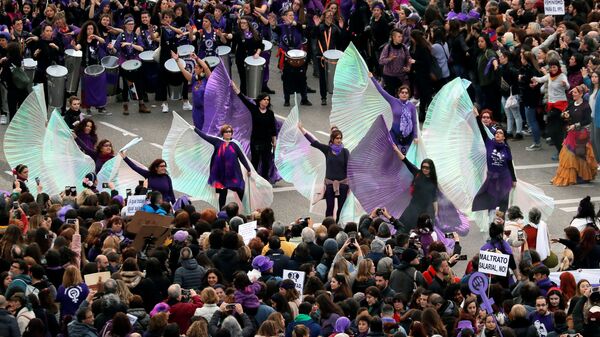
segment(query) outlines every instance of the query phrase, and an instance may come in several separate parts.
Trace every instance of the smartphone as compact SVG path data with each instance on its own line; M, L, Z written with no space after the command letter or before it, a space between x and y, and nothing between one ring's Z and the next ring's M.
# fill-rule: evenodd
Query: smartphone
M40 185L40 181L39 177L35 177L35 179L36 185Z
M355 237L351 237L350 240L350 241L352 245L356 245L356 239Z
M76 196L77 194L76 186L71 186L70 188L70 192L72 196Z
M445 238L449 239L453 239L454 238L454 234L452 233L445 233Z
M109 184L107 183L102 183L102 188L107 189L105 188L109 188Z
M519 241L523 241L524 239L524 231L522 230L518 230L517 234L518 240Z
M12 206L13 210L15 210L19 208L19 205L18 201L14 201Z
M226 310L234 310L235 308L235 304L227 304L226 306Z
M460 255L457 260L460 261L466 261L467 259L467 255Z
M65 186L65 196L70 196L70 186Z
M76 224L76 219L66 219L66 224L74 224L72 225Z

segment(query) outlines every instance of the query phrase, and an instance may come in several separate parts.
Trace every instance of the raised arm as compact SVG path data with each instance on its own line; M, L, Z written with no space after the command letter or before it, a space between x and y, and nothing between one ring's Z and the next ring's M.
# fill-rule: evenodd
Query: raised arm
M88 147L79 137L75 137L75 140L77 144L80 148L83 151L89 156L93 158L95 160L97 156L95 149Z
M209 143L215 147L218 147L221 141L218 137L216 137L209 135L205 133L199 129L198 128L194 128L194 131L202 138Z
M370 76L371 80L380 94L381 94L387 102L391 104L396 98L391 95L381 87L380 83L377 80L377 79L372 76L372 73L369 73L369 78Z
M329 150L329 146L319 142L314 136L305 129L304 129L300 123L299 123L298 127L300 131L310 143L311 145L321 151L325 156Z
M393 146L393 150L396 154L403 162L407 167L413 176L415 176L419 171L419 169L407 159L405 155L401 152L399 148L394 144Z
M121 152L120 154L127 165L133 170L145 178L147 178L150 176L150 172L147 170L137 165L127 157L126 152Z

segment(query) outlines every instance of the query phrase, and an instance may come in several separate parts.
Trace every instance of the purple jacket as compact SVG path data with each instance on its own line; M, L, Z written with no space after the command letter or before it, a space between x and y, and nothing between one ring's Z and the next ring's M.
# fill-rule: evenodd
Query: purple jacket
M394 46L390 43L387 43L384 47L380 55L379 64L383 66L383 74L387 76L396 77L403 81L408 81L408 73L403 70L404 67L409 67L410 55L408 48L403 44L398 45L400 46ZM397 56L392 60L388 59L393 56Z

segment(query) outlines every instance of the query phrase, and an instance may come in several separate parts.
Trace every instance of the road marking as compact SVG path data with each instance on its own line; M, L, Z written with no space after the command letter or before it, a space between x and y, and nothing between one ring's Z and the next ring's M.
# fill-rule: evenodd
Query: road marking
M138 137L138 135L127 130L121 128L117 126L107 122L101 121L99 121L99 123L113 129L118 131L122 133L126 136L137 137Z
M149 144L157 148L162 150L163 148L163 146L159 144L155 143L151 143Z
M323 131L315 131L317 133L325 136L329 136L331 135Z
M566 207L564 208L560 208L560 210L561 210L568 213L572 213L577 212L578 208L579 207Z
M533 169L543 168L547 168L558 167L558 163L549 163L547 164L541 164L527 165L515 166L514 168L518 170Z
M280 193L285 192L294 191L297 189L293 186L285 186L283 187L277 187L273 188L273 193ZM191 201L202 201L201 199L197 198L190 198Z
M274 113L275 117L276 117L283 120L287 120L287 117L281 116L283 115L275 114Z
M561 205L566 204L579 203L582 198L575 198L573 199L568 199L556 200L554 201L555 205ZM594 202L600 201L600 197L593 197L592 196L591 201Z

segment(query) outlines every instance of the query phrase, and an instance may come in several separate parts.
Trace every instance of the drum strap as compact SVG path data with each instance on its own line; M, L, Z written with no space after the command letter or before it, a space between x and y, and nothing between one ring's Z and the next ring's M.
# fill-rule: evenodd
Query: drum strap
M283 71L285 59L285 52L280 46L279 48L276 57L278 57L279 58L278 63L278 68Z
M328 30L324 31L323 33L326 46L326 50L329 50L330 43L331 37L332 27L329 27ZM322 55L323 55L324 51L322 46L321 41L318 41L319 47ZM322 57L321 58L321 66L324 67L325 67L325 59Z

